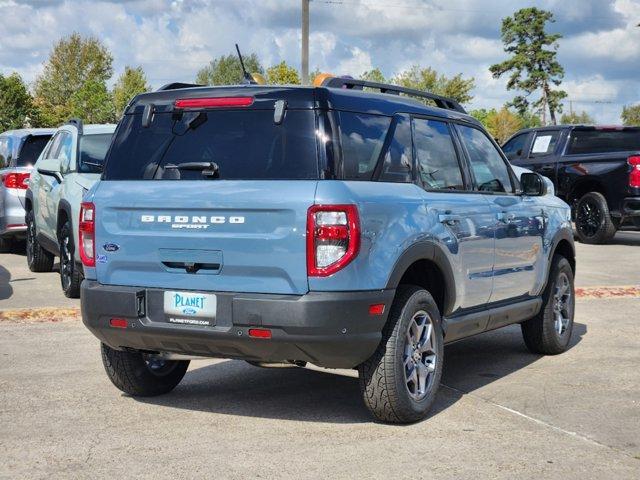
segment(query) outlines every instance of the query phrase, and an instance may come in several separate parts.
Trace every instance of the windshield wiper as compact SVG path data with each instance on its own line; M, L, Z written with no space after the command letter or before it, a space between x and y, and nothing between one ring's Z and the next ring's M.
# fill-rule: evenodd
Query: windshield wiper
M219 166L214 162L183 162L178 164L168 164L163 167L165 169L172 169L192 171L201 171L202 175L206 177L213 178L219 178Z

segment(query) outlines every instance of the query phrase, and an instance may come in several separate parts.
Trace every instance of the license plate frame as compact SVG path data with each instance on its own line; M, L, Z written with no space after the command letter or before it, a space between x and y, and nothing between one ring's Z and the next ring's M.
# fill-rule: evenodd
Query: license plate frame
M176 324L204 326L212 326L216 324L217 304L217 298L216 294L196 292L166 290L163 295L163 302L164 312L167 322Z

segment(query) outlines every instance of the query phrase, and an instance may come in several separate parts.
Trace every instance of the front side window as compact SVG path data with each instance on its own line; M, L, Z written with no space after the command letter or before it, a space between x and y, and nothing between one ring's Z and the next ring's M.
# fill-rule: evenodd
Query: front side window
M412 182L412 149L411 122L409 118L402 116L396 122L393 137L385 154L382 172L379 180L383 182L404 183Z
M70 166L72 150L72 138L71 134L64 132L61 139L60 143L60 147L57 154L56 158L60 159L61 171L63 172L67 172L70 170Z
M440 121L421 119L414 119L414 142L416 151L419 175L426 189L435 190L441 189L464 190L464 183L452 137L448 124Z
M457 126L462 141L468 153L472 172L475 178L478 191L493 192L513 192L513 188L508 168L505 162L496 147L482 131L476 128L459 125Z
M516 136L507 142L502 148L503 151L509 160L513 159L518 158L522 155L525 145L528 134L524 133Z
M376 115L347 112L339 112L340 136L342 149L343 175L344 180L371 180L378 160L380 156L391 121L390 117Z
M560 136L560 131L544 131L537 133L531 148L530 157L544 156L553 154Z

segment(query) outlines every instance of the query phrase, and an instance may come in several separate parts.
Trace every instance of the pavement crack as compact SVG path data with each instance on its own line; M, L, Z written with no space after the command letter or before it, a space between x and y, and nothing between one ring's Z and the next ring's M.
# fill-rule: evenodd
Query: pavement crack
M540 419L536 418L514 409L487 399L469 392L441 383L441 387L443 387L459 394L469 396L484 403L491 405L505 411L523 418L542 426L556 431L591 444L602 448L606 448L631 458L638 458L631 454L618 448L598 441L592 438L574 431L567 430Z

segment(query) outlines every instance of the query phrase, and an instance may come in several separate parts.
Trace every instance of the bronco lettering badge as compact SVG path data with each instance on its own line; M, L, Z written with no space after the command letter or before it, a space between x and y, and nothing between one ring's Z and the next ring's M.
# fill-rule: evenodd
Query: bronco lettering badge
M218 216L196 215L192 216L182 215L141 215L141 223L165 223L170 224L172 229L208 229L211 225L232 224L245 224L245 216Z

